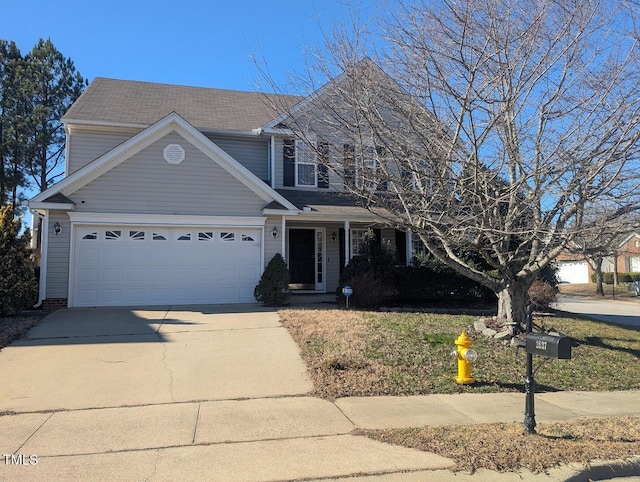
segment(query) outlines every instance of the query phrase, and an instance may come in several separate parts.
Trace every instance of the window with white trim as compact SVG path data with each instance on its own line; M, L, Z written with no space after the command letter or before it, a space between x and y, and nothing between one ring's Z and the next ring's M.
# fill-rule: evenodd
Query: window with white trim
M119 230L106 230L105 233L105 239L108 240L117 240L121 239L122 232Z
M412 243L412 257L419 256L426 256L429 252L423 242L417 234L413 234L411 239Z
M366 229L350 229L351 257L358 256L363 245L365 241L365 237Z
M307 143L296 139L295 146L295 183L297 187L317 187L317 156L315 148Z

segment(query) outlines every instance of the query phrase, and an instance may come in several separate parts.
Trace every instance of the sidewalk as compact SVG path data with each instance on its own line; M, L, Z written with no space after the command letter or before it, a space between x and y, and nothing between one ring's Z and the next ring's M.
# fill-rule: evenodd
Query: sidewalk
M556 469L547 474L478 472L473 475L448 472L453 461L437 455L384 444L349 434L355 428L376 429L478 423L523 421L524 394L472 394L399 397L345 398L333 402L304 396L159 404L154 405L28 413L0 417L0 427L4 449L23 456L24 464L0 466L0 480L305 480L359 476L359 480L407 481L428 480L568 480L581 474L584 469L580 464ZM557 392L536 395L537 422L577 418L640 415L640 391L624 392ZM37 455L37 465L29 465L29 455ZM640 461L630 473L640 476Z

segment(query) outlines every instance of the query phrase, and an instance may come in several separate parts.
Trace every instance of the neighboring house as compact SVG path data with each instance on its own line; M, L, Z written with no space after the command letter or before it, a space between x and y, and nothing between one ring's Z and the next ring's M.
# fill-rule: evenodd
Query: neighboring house
M96 78L62 118L66 132L65 178L30 201L28 207L42 219L40 298L45 309L72 307L234 303L254 301L253 291L267 263L278 252L286 258L291 274L291 289L324 294L336 290L341 270L357 252L367 228L377 226L378 239L396 253L400 264L410 258L413 245L410 234L381 226L375 216L344 195L344 180L317 165L315 154L295 140L291 132L277 123L282 113L270 108L266 98L288 109L304 102L303 98L256 93Z
M621 241L616 250L615 256L611 256L604 258L602 266L602 272L611 272L616 271L619 273L640 272L640 234L633 233ZM565 252L557 258L556 265L558 269L558 280L565 283L588 283L592 281L593 270L589 265L582 255L568 252Z

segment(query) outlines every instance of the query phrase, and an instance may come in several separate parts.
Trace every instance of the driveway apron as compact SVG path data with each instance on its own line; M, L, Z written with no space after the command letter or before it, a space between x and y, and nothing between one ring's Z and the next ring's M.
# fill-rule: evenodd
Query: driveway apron
M60 310L45 318L41 324L29 332L28 337L0 351L3 381L0 391L0 411L30 412L37 411L111 407L206 400L253 398L299 395L310 391L311 386L297 346L280 323L276 312L252 305L228 306L159 307L140 309L110 308Z

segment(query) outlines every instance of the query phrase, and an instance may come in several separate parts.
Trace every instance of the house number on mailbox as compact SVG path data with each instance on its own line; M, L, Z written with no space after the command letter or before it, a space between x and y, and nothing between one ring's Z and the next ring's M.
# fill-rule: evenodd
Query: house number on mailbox
M540 340L536 340L536 349L543 350L547 351L547 342L545 341Z

